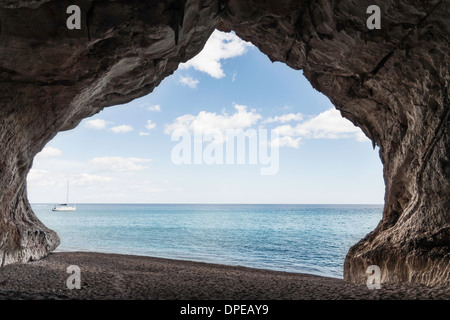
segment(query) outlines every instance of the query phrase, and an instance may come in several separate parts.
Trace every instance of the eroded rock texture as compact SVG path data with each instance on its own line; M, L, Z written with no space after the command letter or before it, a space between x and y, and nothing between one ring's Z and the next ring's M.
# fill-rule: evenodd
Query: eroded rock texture
M214 29L233 30L242 38L250 41L273 60L281 61L296 69L302 69L314 87L328 96L344 116L360 127L380 150L386 186L385 205L383 219L375 230L350 249L345 262L345 278L352 282L366 282L366 267L373 264L380 266L384 282L415 282L427 284L448 284L450 280L450 204L449 67L449 38L450 30L448 1L407 1L249 0L79 1L44 0L20 1L0 0L0 80L1 84L0 141L2 152L0 159L0 264L42 258L59 244L58 236L36 219L26 199L26 177L34 157L57 132L73 128L84 118L95 114L105 107L126 102L149 93L182 62L186 61L199 52ZM66 29L66 8L71 4L78 4L82 11L82 30ZM378 3L382 12L381 30L370 30L366 28L367 6Z

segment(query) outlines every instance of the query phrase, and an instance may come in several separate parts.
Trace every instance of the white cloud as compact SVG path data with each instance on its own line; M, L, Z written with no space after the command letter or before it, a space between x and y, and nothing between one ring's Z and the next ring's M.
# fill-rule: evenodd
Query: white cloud
M108 122L102 119L95 119L87 121L85 126L88 128L96 130L101 130L105 129L109 126L107 125L113 124L113 122ZM132 131L133 131L133 127L129 125L120 125L112 127L108 130L114 133L126 133Z
M86 173L82 173L77 175L72 179L71 180L71 185L73 185L81 187L94 186L92 185L98 186L98 185L110 182L114 180L110 177L108 177L96 175Z
M113 127L109 130L115 133L125 133L129 132L133 130L133 127L129 125L121 125Z
M355 137L358 142L367 142L371 141L362 131L361 129L359 132L355 134Z
M43 158L58 157L62 155L62 151L56 148L52 147L45 147L42 151L37 154L36 157Z
M285 114L280 116L270 117L263 121L263 123L272 123L277 122L284 123L292 121L299 121L303 120L303 117L301 113L293 114L295 113L288 113L290 114Z
M145 128L150 131L154 129L156 126L156 124L151 122L153 121L152 120L148 120L146 125Z
M349 120L343 118L338 110L334 108L333 108L321 113L315 117L297 126L296 130L303 136L315 138L323 138L334 139L345 138L349 137L354 136L360 132L360 129L352 124Z
M159 105L151 105L153 106L149 106L147 109L152 112L160 112L161 110L161 106Z
M29 172L27 176L27 183L36 185L42 188L55 187L59 187L63 188L67 182L67 176L60 173L50 172L49 170L32 168Z
M192 59L185 63L180 65L180 69L184 69L193 68L199 71L207 73L212 77L218 79L226 77L221 64L221 60L232 58L245 54L249 48L253 46L252 44L244 41L232 33L226 33L216 30L215 30L205 45L204 49L196 56Z
M199 80L195 79L190 76L180 76L180 77L179 81L182 85L187 86L193 89L196 88L199 83Z
M145 132L141 131L140 133L139 131L139 136L148 136L151 134L149 132Z
M53 170L37 169L32 168L27 177L27 181L28 183L41 188L57 188L61 191L65 192L67 185L67 181L70 180L70 186L85 187L96 185L100 185L106 183L108 183L114 180L113 178L104 176L87 173L73 173L69 175L58 172L54 172Z
M29 194L31 195L30 201L51 203L62 201L66 198L67 183L70 179L70 202L141 202L145 199L157 202L159 198L152 198L150 194L158 194L164 191L159 181L150 181L147 176L153 172L147 169L153 161L149 158L113 156L109 157L99 157L79 162L64 160L59 157L42 159L34 163L27 177Z
M239 105L235 104L234 107L236 111L234 114L230 115L224 112L220 114L213 112L202 111L196 116L189 114L184 115L177 118L170 124L166 126L165 133L170 134L179 130L187 130L187 131L205 134L224 134L227 129L242 129L250 127L256 123L261 117L261 115L257 114L255 109L247 110L247 106Z
M95 168L104 171L123 172L134 171L138 171L143 170L149 168L143 164L151 163L153 159L131 157L127 158L121 157L97 157L89 161L89 164Z
M86 122L85 126L90 129L99 130L105 129L110 122L108 122L102 119L94 119Z
M38 181L47 176L48 172L47 170L40 169L36 169L32 168L29 172L27 176L27 180L34 181Z
M308 120L298 124L296 126L284 125L276 127L275 129L281 137L289 137L293 138L295 137L319 139L321 138L328 139L354 138L358 141L363 142L368 140L362 132L361 129L355 126L348 120L342 117L337 109L332 108ZM285 141L287 146L289 145L287 138Z
M287 147L298 148L300 144L301 138L302 137L294 138L290 136L283 136L283 137L275 139L271 141L271 146L278 147L286 146Z

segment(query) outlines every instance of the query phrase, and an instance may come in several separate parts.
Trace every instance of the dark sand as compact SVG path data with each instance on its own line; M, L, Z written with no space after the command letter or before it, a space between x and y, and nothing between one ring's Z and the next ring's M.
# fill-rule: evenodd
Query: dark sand
M343 299L450 299L450 287L433 287L405 284L385 285L379 290L370 290L364 285L353 285L342 280L311 275L281 272L230 266L126 255L76 252L52 253L43 260L20 264L8 265L0 268L0 299L115 299L206 300L231 300L262 299L266 300ZM81 289L68 290L66 283L68 276L67 267L71 265L78 265L81 270Z

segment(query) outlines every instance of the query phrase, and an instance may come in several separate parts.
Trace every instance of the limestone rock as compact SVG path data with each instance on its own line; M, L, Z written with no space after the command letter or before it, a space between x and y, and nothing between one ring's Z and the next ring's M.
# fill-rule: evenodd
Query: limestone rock
M2 150L0 161L0 260L2 265L14 262L22 262L43 257L59 244L58 236L40 223L31 210L26 197L26 177L34 157L57 132L74 128L82 119L93 115L108 106L124 103L149 93L179 65L197 54L215 28L227 31L234 30L240 37L253 43L274 61L280 61L296 69L301 69L315 88L327 95L344 116L360 127L380 150L386 188L383 218L375 230L350 249L345 262L345 278L352 282L366 282L366 267L373 264L381 268L383 282L412 282L432 284L450 284L450 205L449 64L450 6L447 1L418 1L240 0L78 1L82 14L82 30L66 29L66 9L71 3L67 1L45 0L23 1L0 0L0 143ZM366 27L367 7L372 4L379 4L382 16L381 29L370 30Z

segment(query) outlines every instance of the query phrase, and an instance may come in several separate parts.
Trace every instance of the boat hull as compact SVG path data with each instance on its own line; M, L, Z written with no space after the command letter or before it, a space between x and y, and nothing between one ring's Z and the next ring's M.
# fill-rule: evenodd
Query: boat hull
M65 208L55 207L57 208L52 208L52 211L57 212L65 212L76 211L76 207L69 207Z

